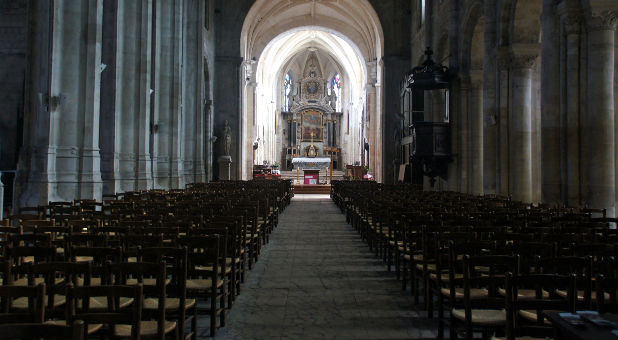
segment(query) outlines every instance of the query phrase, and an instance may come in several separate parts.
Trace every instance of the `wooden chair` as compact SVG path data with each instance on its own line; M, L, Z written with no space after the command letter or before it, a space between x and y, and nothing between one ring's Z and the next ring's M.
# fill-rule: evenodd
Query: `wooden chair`
M544 311L549 310L556 311L575 312L575 275L532 274L520 276L515 276L508 272L506 279L506 295L505 300L507 317L506 330L506 340L513 340L523 337L529 340L550 338L554 336L554 330L544 317ZM535 291L535 296L521 299L520 289ZM557 290L567 291L566 298L553 294ZM553 292L548 294L545 292Z
M576 277L576 300L578 309L590 309L593 301L596 301L596 292L594 292L592 281L592 257L589 256L585 257L563 256L554 258L539 258L537 264L537 273L550 274L569 275L574 274ZM563 290L557 290L556 294L565 298L567 297L567 291Z
M186 298L187 263L188 259L188 253L187 248L159 247L150 247L141 249L141 260L146 262L165 263L168 275L172 278L166 288L166 297L165 302L166 316L178 322L179 335L183 339L190 338L194 340L197 339L197 303L196 299ZM145 302L144 308L146 311L158 309L158 301L151 299ZM190 323L190 332L185 335L186 325Z
M198 312L202 312L207 313L210 317L210 334L214 337L216 333L217 316L219 316L221 326L225 326L225 302L226 298L225 289L226 285L225 280L225 275L221 275L223 266L221 259L221 238L217 235L210 236L201 236L187 237L179 241L188 248L187 285L187 297L206 297L210 304L209 308L198 308Z
M40 338L56 340L84 340L84 321L77 320L70 326L59 325L40 323L16 323L0 324L0 340L27 339L42 339Z
M45 311L44 309L45 289L45 284L42 283L35 286L22 286L6 285L0 286L0 324L21 322L38 323L43 323ZM19 306L14 306L15 302L21 298L25 298L27 303Z
M127 286L121 285L81 286L69 286L67 290L67 306L69 306L67 314L67 323L71 324L77 320L83 320L86 326L90 324L103 324L107 326L100 330L106 332L109 337L117 337L121 334L126 335L133 340L140 340L141 328L142 308L143 304L142 295L143 289L141 284ZM108 300L107 307L105 310L93 309L89 306L92 298L104 298ZM120 308L118 300L122 297L133 300L129 308Z
M618 313L618 278L614 277L606 277L602 275L597 275L595 280L596 304L597 311L600 313Z
M142 316L139 334L141 338L157 338L163 340L167 334L173 333L178 340L178 331L176 322L166 320L166 283L167 279L165 263L140 262L138 263L113 263L109 264L110 271L115 285L126 285L139 284L143 289L143 298ZM126 326L116 326L115 335L121 337L127 337L131 335L131 328ZM145 283L145 278L149 278L154 279L154 282ZM147 310L146 306L150 306Z
M463 279L464 289L463 308L451 308L450 329L450 339L457 339L457 330L465 332L466 339L472 339L475 330L483 332L485 339L493 331L504 328L506 324L505 302L504 297L499 295L498 289L505 285L505 273L510 272L515 272L519 266L519 257L515 256L494 255L482 256L474 256L464 255L464 275ZM472 299L472 288L481 289L487 289L487 298Z

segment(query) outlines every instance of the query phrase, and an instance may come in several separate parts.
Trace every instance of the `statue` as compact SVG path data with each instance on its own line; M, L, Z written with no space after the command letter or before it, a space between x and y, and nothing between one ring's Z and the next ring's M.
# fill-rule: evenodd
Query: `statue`
M337 98L337 96L334 90L334 88L331 92L330 99L330 105L333 110L336 110Z
M223 136L223 155L227 156L231 155L230 154L232 139L231 132L231 128L228 123L228 119L224 121Z

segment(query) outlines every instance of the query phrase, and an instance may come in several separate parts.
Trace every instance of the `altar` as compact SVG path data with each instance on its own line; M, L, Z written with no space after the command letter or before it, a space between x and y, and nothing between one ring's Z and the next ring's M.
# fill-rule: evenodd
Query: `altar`
M303 157L292 158L292 164L294 168L298 171L303 170L303 183L306 185L315 185L319 184L319 171L326 168L327 169L330 167L331 159L326 157L317 157L315 158Z

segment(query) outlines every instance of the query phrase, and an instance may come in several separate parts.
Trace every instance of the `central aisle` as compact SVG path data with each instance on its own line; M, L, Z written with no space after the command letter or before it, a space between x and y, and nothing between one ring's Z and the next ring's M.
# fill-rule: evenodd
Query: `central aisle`
M291 204L280 217L280 221L253 270L248 273L248 278L229 315L227 325L218 330L217 338L228 339L310 339L314 338L351 339L405 339L434 338L433 323L422 317L415 311L409 293L402 291L393 273L387 273L383 264L371 253L352 227L345 222L345 217L327 195L296 195Z

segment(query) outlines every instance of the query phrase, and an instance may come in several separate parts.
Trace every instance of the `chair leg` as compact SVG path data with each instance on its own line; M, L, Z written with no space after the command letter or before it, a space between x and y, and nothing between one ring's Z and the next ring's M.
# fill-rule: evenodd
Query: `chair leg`
M438 339L441 340L444 338L444 297L443 295L439 290L438 295Z

